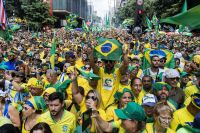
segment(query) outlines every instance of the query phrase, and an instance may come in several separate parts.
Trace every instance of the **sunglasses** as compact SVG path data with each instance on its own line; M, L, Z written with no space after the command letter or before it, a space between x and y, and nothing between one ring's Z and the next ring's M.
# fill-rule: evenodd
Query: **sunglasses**
M98 99L94 96L86 96L86 100L91 99L94 101Z
M160 60L161 64L162 63L166 62L164 60Z
M174 80L178 81L180 79L177 77L175 78L169 78L170 80Z

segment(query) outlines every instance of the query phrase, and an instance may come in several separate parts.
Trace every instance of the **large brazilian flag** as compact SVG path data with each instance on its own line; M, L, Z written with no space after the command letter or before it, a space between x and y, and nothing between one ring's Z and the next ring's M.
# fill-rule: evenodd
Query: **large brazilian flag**
M151 65L151 56L156 55L160 57L161 58L165 56L167 60L166 59L165 67L169 68L173 68L175 67L174 54L169 50L164 49L154 50L150 49L146 49L144 55L142 68L143 70L149 68Z
M115 39L102 38L98 39L98 44L100 44L96 46L94 50L94 55L95 57L107 60L119 60L117 61L121 60L122 54L122 44L118 41Z

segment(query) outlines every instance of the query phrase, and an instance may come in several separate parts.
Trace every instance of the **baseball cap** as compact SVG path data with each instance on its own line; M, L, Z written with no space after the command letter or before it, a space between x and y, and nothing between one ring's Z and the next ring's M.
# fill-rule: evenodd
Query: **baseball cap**
M164 74L166 78L178 78L176 77L180 78L180 76L179 72L175 69L167 69Z
M126 119L131 120L129 119L134 120L141 121L145 121L146 116L143 108L138 104L134 102L129 102L125 108L123 109L116 109L115 112L118 117L123 120L128 120Z
M142 100L142 105L144 105L151 106L151 107L155 106L158 100L157 99L155 95L149 93L145 95Z

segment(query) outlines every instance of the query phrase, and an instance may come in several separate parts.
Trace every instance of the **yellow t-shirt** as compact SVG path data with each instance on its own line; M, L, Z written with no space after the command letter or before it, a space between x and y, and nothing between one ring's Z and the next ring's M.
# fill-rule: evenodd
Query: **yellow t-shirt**
M184 122L193 122L194 118L194 117L187 109L187 107L183 107L185 108L182 108L178 110L173 113L173 118L171 122L171 129L176 130L179 124L183 125L183 126L187 124Z
M88 92L88 91L92 89L92 87L90 87L88 80L87 80L84 78L80 76L77 78L78 84L78 86L80 86L84 88L84 95L86 96ZM68 94L67 100L72 100L72 84L71 82L69 86L66 90L67 96Z
M142 104L142 99L146 93L147 92L142 89L138 96L139 97L135 97L134 95L134 101L140 105Z
M121 127L121 122L123 122L119 119L120 120L114 121L112 123L112 127L114 128L118 128L119 129L119 133L125 133L126 132L124 128Z
M153 127L153 123L147 123L145 128L142 133L154 133L155 132ZM168 127L165 133L175 133L175 131L169 128Z
M77 68L80 68L84 66L84 64L82 60L82 58L78 58L80 59L76 60L76 64L75 62Z
M114 98L113 95L115 94L119 87L120 79L121 76L119 68L115 68L115 70L110 74L105 73L104 69L102 68L100 68L99 71L99 75L101 79L98 82L97 90L100 94L102 98L102 106L104 110L106 107L114 102Z
M150 49L151 47L150 43L145 43L144 48L146 48Z
M61 119L62 120L60 120L56 122L53 120L51 116L49 111L43 114L37 119L37 123L42 122L46 122L50 127L53 133L73 133L76 126L76 119L74 115L73 113L72 115L72 113L65 110L64 109L64 113Z
M123 89L126 88L131 90L131 84L130 86L131 81L129 81L128 85L122 85L120 82L119 87L119 89Z
M185 94L185 99L186 99L192 95L193 94L200 92L198 88L197 89L196 85L191 85L193 86L189 86L187 87L183 90Z
M119 105L115 104L111 106L106 109L107 121L113 121L114 119L114 121L118 120L118 119L117 115L116 115L114 110L118 108L117 106Z
M191 96L190 98L189 96L186 100L185 98L184 105L184 106L188 106L192 100Z
M22 128L22 133L30 133L30 131L25 129L25 123L23 121Z

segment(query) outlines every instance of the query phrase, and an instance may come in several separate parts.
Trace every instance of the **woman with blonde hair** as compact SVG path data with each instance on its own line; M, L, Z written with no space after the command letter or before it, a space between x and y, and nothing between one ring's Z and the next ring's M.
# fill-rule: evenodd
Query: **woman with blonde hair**
M153 113L154 122L152 123L148 123L147 122L146 127L143 132L144 133L175 133L175 131L173 131L173 130L169 128L171 121L173 117L173 111L170 107L170 106L166 105L168 104L164 102L159 102L159 104L158 102L154 108L154 115Z

